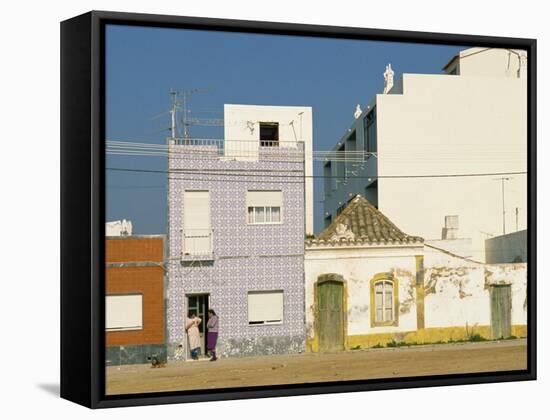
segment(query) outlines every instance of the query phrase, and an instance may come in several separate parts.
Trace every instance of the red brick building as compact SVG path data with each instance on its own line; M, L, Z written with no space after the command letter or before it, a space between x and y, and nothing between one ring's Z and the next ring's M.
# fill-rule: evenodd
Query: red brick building
M149 235L145 236L119 236L106 238L106 365L146 363L148 357L155 355L163 359L166 359L165 333L164 262L164 235Z

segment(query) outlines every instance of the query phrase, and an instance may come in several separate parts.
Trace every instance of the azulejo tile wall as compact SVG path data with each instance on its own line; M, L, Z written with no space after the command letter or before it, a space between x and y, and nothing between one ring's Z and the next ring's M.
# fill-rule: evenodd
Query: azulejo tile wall
M173 350L185 340L184 325L186 309L186 293L209 293L209 307L215 309L220 318L218 353L223 356L293 353L305 350L304 304L304 178L303 154L297 155L296 150L291 150L287 153L282 149L260 153L260 159L256 161L231 161L220 159L215 150L204 148L204 152L197 153L197 147L172 146L169 162L169 254L167 296L167 324L169 356L177 358L183 354ZM210 190L214 256L211 261L192 260L182 263L183 197L185 190ZM282 224L274 225L247 225L246 190L281 190L283 194ZM282 290L284 305L283 323L276 325L248 325L247 300L248 292L258 290Z

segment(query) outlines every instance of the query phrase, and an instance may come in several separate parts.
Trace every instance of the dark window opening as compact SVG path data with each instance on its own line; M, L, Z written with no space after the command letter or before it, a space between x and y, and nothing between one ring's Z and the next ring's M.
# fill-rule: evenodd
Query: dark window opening
M367 158L371 156L377 152L377 138L376 115L376 108L374 107L372 111L367 114L363 121L364 125L364 149L367 154Z
M279 147L279 123L270 123L260 122L260 147Z

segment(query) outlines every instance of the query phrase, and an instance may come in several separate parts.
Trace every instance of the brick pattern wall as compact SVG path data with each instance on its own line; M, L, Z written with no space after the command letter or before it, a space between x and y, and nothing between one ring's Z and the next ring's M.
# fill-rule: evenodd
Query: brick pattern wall
M106 263L125 262L143 262L148 261L163 262L163 237L130 237L111 237L106 240Z
M131 331L106 331L106 346L122 346L156 344L163 344L165 339L164 314L165 310L164 299L164 269L160 266L146 266L106 267L106 294L134 294L139 293L143 295L143 329ZM149 262L163 263L163 237L148 238L130 237L110 238L106 240L106 263L123 263Z

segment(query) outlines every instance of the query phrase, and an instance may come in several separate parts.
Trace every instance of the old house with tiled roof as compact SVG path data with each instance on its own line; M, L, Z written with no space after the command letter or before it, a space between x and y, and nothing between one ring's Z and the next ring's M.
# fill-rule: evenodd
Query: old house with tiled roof
M425 242L423 238L405 233L360 194L353 198L331 224L315 238L305 241L305 284L307 344L308 351L333 351L371 347L394 342L423 343L466 339L475 334L485 338L495 338L526 335L526 264L484 264L437 248Z

